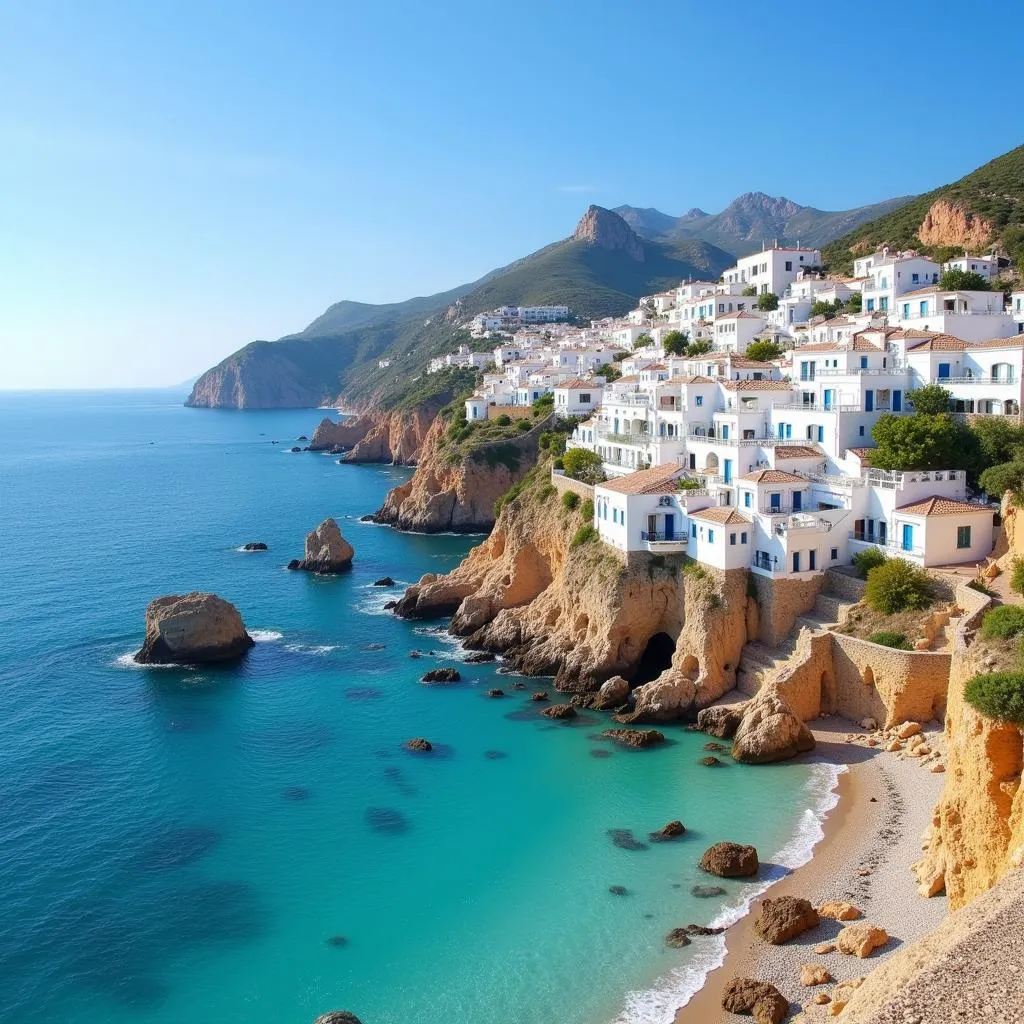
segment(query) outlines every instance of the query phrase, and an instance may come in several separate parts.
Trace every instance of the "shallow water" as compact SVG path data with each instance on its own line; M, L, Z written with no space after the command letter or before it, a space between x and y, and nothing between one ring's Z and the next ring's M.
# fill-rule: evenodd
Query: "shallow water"
M174 1024L246 1019L247 1024L305 1024L329 1008L351 1008L367 1024L579 1024L613 1020L663 1022L721 947L721 939L697 939L683 951L664 948L669 928L726 915L755 890L729 881L725 898L696 899L689 888L707 880L694 865L707 844L728 837L797 863L817 827L806 809L827 800L832 776L818 765L700 767L703 738L674 728L663 749L635 752L599 740L607 719L591 712L570 724L550 722L490 664L462 666L463 683L426 687L417 681L427 667L456 663L459 647L431 624L405 624L381 609L399 591L371 587L385 573L404 583L453 566L474 542L470 537L418 537L358 522L408 470L340 466L330 457L286 452L298 434L312 434L319 412L185 411L177 394L123 393L0 395L0 563L4 568L0 616L0 887L5 905L0 940L0 1019L27 1024L73 1020L80 1024ZM212 589L237 604L258 643L242 666L224 670L139 669L127 656L140 644L145 604L156 595L191 589ZM353 573L329 580L284 571L309 528L334 515L357 551ZM680 841L649 844L647 832L678 816L689 829ZM420 734L436 744L431 754L407 753L401 743ZM610 833L628 828L644 848L623 849ZM267 541L267 553L241 553L240 544ZM491 685L507 691L501 700L484 696Z

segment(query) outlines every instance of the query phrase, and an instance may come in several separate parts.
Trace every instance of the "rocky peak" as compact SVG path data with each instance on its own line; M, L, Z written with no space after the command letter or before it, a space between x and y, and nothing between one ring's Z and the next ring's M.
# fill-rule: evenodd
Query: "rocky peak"
M801 211L803 207L783 197L774 197L761 192L749 192L740 196L730 204L730 208L751 215L774 218L780 220L786 220L794 216Z
M608 250L623 250L632 259L639 262L644 261L644 250L640 239L623 218L612 211L596 205L591 205L579 222L572 237L572 241L585 241Z
M707 217L710 214L697 207L692 207L679 220L689 220Z

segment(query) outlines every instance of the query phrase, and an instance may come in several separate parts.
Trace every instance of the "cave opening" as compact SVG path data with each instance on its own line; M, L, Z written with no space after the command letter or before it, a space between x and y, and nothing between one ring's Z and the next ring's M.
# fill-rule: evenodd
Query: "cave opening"
M667 633L658 632L649 639L631 680L633 687L655 680L666 668L670 667L675 650L675 642Z

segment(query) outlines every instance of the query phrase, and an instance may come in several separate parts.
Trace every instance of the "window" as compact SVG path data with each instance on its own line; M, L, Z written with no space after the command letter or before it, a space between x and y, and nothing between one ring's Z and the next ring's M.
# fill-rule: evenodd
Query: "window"
M737 542L737 536L735 532L731 532L730 535L730 545L735 546Z
M714 543L714 530L709 528L707 532L708 534L708 543Z
M785 264L785 270L788 271L792 271L792 261L786 261Z
M743 500L744 504L744 507L749 508L752 506L752 493L748 491L745 491Z
M832 561L837 561L839 557L839 552L838 548L832 548L830 553L830 557Z
M968 549L971 545L971 526L962 526L957 528L957 549Z
M741 532L741 544L748 544L748 536L747 532Z
M581 404L589 404L591 401L591 395L588 393L583 393L579 396L579 400Z
M703 396L699 395L695 397L695 405L699 407L703 405Z
M697 536L697 527L695 523L691 523L691 538L695 539Z
M864 438L865 434L865 427L866 426L863 425L859 426L859 436Z

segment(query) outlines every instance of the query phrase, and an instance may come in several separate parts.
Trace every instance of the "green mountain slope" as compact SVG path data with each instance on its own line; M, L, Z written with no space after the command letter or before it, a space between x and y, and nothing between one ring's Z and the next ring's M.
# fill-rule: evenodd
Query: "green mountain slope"
M971 249L987 251L994 245L1004 250L1020 264L1024 259L1024 146L1019 146L954 182L917 197L897 210L863 225L829 245L822 255L829 267L841 272L850 272L854 255L873 251L884 245L933 252L938 249ZM940 217L926 228L926 218L935 205L941 202ZM950 208L963 216L946 218Z
M572 236L487 275L471 286L394 305L387 314L353 309L363 304L338 304L299 334L273 342L252 342L199 377L186 404L199 407L267 408L308 407L332 401L342 393L352 404L391 403L407 391L411 379L422 373L431 357L450 351L468 338L457 326L477 313L502 305L566 304L583 320L624 313L644 294L667 289L686 277L716 277L734 261L729 253L697 240L643 241L615 214L592 206ZM363 322L338 331L336 324L352 324L352 317L364 317ZM384 368L377 364L386 356L392 363Z

